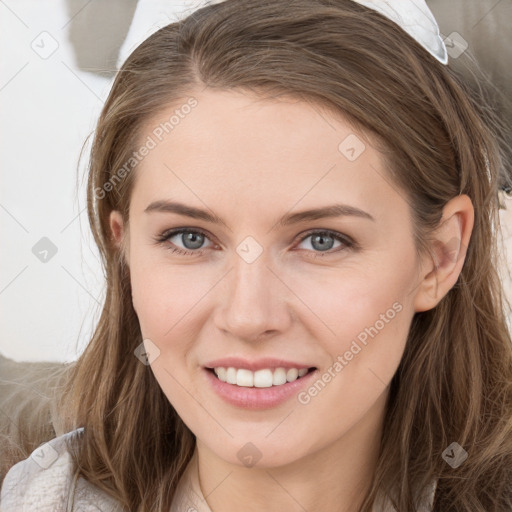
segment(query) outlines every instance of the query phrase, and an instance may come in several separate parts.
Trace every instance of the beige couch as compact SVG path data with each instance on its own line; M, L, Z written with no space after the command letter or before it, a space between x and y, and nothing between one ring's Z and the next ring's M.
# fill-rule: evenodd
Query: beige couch
M13 463L28 457L33 450L46 441L66 431L59 417L55 402L59 389L59 383L69 366L61 363L45 362L38 363L22 362L15 362L0 355L0 484Z

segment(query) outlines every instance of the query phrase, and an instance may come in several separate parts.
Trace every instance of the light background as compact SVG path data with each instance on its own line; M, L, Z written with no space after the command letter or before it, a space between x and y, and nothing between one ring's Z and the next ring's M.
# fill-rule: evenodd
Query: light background
M0 139L0 354L19 361L70 361L76 358L90 338L103 298L103 276L98 254L87 220L84 171L88 160L86 151L78 172L78 160L82 146L92 131L111 86L112 79L79 69L69 40L71 19L87 16L91 1L70 2L72 8L62 0L20 0L0 2ZM138 3L132 26L120 53L119 61L124 61L134 47L152 32L198 6L200 2L142 1ZM31 249L44 236L58 248L56 254L43 263ZM89 44L94 44L94 25L90 24L90 33L85 36ZM47 55L58 44L53 54Z

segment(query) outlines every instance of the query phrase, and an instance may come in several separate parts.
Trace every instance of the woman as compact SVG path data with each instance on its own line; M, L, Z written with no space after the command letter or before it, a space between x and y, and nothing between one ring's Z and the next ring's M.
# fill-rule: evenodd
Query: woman
M184 20L164 27L139 46L120 70L98 123L91 155L88 188L88 217L105 265L107 290L103 313L90 344L70 372L61 407L70 430L9 470L2 489L3 507L21 503L38 510L223 511L235 510L382 511L507 511L512 507L512 354L497 266L498 190L507 180L493 115L468 93L445 62L444 45L408 25L408 12L382 13L365 2L316 0L270 1L229 0L202 8Z

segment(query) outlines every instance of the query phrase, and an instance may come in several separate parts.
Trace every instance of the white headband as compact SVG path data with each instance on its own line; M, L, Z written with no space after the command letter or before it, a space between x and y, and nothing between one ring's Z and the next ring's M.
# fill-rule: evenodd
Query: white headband
M435 58L445 66L448 62L448 56L445 44L440 34L439 27L434 16L426 4L425 0L352 0L357 3L378 12L387 18L393 21L412 37ZM221 3L225 0L203 0L199 3Z
M440 34L439 27L433 15L424 0L393 0L393 2L385 0L353 0L353 1L376 11L393 21L398 25L420 44L433 56L441 63L446 65L448 62L448 56L445 44Z

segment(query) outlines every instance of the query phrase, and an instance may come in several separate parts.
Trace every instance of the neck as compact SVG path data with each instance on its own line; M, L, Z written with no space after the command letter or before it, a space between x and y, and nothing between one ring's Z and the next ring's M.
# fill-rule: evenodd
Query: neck
M241 510L277 512L284 510L292 512L322 512L326 510L340 512L353 512L359 509L369 489L378 458L387 391L387 389L364 417L340 438L333 443L319 447L311 446L305 456L282 465L263 467L258 464L250 468L230 463L221 458L198 440L196 445L200 486L204 496L212 512L233 512Z

